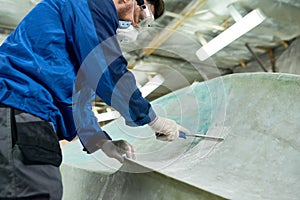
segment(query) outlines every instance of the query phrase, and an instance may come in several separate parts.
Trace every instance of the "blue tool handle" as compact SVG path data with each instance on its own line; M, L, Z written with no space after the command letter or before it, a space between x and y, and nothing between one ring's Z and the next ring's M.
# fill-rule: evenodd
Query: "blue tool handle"
M185 139L186 139L186 134L180 131L179 132L179 137Z

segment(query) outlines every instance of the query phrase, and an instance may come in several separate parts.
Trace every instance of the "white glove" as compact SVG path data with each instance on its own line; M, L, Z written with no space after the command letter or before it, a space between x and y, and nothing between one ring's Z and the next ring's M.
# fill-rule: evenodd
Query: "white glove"
M179 137L179 132L182 132L186 134L189 134L189 131L183 127L179 125L173 120L161 117L156 117L153 121L149 123L149 125L156 134L156 139L164 141L172 141Z
M131 159L135 159L135 153L134 155L135 150L133 146L126 141L124 140L119 140L115 141L107 140L102 146L101 148L104 153L109 157L117 159L117 160L122 163L124 162L124 158L126 155L126 157Z

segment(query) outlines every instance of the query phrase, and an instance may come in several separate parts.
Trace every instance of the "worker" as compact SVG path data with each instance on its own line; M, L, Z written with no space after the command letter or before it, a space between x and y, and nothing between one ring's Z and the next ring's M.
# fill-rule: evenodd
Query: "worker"
M78 136L86 153L92 153L100 149L108 156L123 162L125 157L135 159L134 147L125 140L114 140L98 125L97 120L91 108L92 92L121 113L129 126L142 126L148 124L157 135L157 139L165 141L173 141L178 137L179 131L189 132L174 121L157 115L147 100L142 97L132 73L127 70L127 62L123 56L119 46L118 33L123 41L131 37L129 29L138 31L162 15L164 11L164 0L42 0L25 16L16 28L0 46L0 199L62 199L62 185L59 167L62 161L61 149L58 141L65 139L69 141Z

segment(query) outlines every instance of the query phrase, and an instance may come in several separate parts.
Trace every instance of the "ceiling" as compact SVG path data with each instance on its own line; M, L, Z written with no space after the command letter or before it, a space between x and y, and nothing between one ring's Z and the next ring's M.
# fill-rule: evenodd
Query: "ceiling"
M300 18L300 0L294 0L194 0L190 1L182 0L165 0L166 6L166 12L150 29L141 33L138 39L135 43L121 45L123 51L125 56L129 62L128 68L132 70L136 77L138 85L142 86L152 79L154 84L158 84L152 78L156 75L163 77L164 82L147 96L148 99L152 100L169 92L186 86L195 81L201 81L231 73L243 71L263 71L263 65L258 65L259 57L266 54L273 57L284 50L293 40L300 35L299 16ZM244 16L252 10L258 8L263 12L266 18L262 23L212 56L211 58L205 61L200 61L196 55L196 51L203 45L235 23L234 16L229 8L233 5L235 9L240 15ZM7 35L18 23L22 18L35 4L39 2L38 0L0 0L0 43ZM255 69L247 68L248 63L257 62ZM265 71L273 71L276 69L266 66ZM248 43L248 48L244 45Z
M270 55L270 59L276 60L276 55L286 49L292 40L300 35L300 28L298 20L300 16L300 0L294 0L196 0L192 1L172 0L165 0L166 4L166 11L163 17L157 20L154 26L139 37L139 41L134 44L122 46L126 56L129 61L129 67L137 74L141 82L146 80L146 76L143 77L142 72L150 74L150 72L162 74L165 79L163 86L154 91L149 98L160 96L169 91L175 90L196 81L202 81L230 73L252 71L276 71L275 66L269 66L259 59L262 55ZM200 61L195 54L201 46L221 33L235 23L234 16L228 7L234 6L235 10L243 16L253 10L259 8L267 18L262 23L214 55L209 59L203 62ZM248 63L255 62L256 64L254 68L247 68ZM265 62L270 63L269 59Z

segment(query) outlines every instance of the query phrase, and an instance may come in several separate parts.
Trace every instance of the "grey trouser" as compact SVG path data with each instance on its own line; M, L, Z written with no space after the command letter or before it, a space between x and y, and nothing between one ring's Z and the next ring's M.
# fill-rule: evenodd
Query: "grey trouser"
M62 199L62 188L61 175L59 170L59 166L61 162L61 154L57 137L50 123L24 112L4 106L0 104L0 200L25 199L32 200L37 199L41 200L45 199L58 200Z

